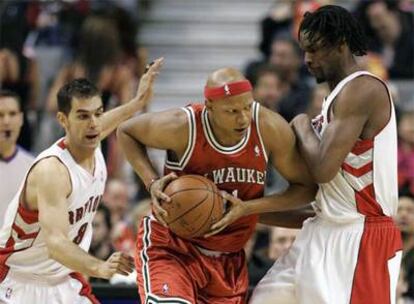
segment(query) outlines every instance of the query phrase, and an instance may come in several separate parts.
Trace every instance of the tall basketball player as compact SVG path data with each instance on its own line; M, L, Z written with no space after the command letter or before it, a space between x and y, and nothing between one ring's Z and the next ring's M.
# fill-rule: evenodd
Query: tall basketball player
M366 54L366 40L358 23L349 12L338 6L325 6L312 13L306 13L299 30L299 42L305 53L305 63L318 82L327 82L331 91L324 101L321 114L311 121L307 115L298 115L291 124L298 140L300 152L306 161L314 180L320 185L316 200L316 217L307 221L288 254L276 262L273 267L255 289L251 304L284 303L386 304L394 303L402 246L401 235L391 219L396 214L398 201L397 184L397 135L394 108L387 86L382 80L359 67L354 57ZM247 203L237 201L238 206L252 206Z
M105 261L100 260L87 253L92 238L92 220L103 195L106 178L106 166L99 146L101 140L113 131L120 123L145 107L151 98L152 85L162 63L160 58L142 78L135 98L125 105L104 113L101 97L96 87L86 79L77 79L63 86L58 92L58 120L65 130L65 136L40 154L31 167L7 211L3 228L0 235L0 303L98 303L91 293L90 288L78 272L91 276L108 279L115 273L128 274L133 268L132 258L120 252L116 252Z
M177 175L188 174L198 174L208 177L221 189L245 199L259 198L263 195L267 162L269 157L280 173L291 182L291 188L278 198L286 207L295 202L309 202L314 196L315 192L305 165L295 149L295 137L287 122L277 114L261 106L253 100L250 84L238 70L225 68L216 71L209 76L205 90L206 104L193 104L180 109L174 109L159 113L146 114L123 123L118 132L120 142L128 159L151 193L153 205L153 216L145 218L142 222L138 237L136 260L140 296L143 303L207 303L211 304L226 303L245 303L248 285L246 264L243 248L253 232L258 218L254 215L243 217L215 236L207 238L197 238L190 241L179 238L165 226L164 213L160 201L169 201L169 197L162 192L167 183ZM165 166L166 177L158 178L145 152L146 146L168 151Z

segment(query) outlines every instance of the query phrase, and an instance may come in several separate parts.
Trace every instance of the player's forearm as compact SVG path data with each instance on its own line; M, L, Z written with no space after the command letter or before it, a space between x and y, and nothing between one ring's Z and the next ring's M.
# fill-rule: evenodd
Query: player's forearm
M143 110L143 105L147 103L142 100L142 102L138 102L135 97L134 99L123 105L115 108L105 113L103 117L103 132L101 138L103 139L116 129L120 123L130 118L137 112ZM140 97L143 98L148 98L146 97Z
M314 200L316 192L316 186L306 186L302 185L292 184L285 192L264 197L246 202L245 206L246 210L245 211L246 215L257 214L272 212L278 212L296 209L304 206L308 204Z
M56 238L47 241L47 246L49 257L55 260L70 269L93 277L100 277L100 269L104 262L94 257L86 252L70 240L65 238Z
M145 146L137 140L127 133L129 132L122 126L118 129L117 134L118 140L120 144L124 154L136 173L137 173L145 185L148 185L151 181L153 179L157 177L157 174L150 161Z
M310 204L309 204L301 208L289 211L264 213L260 214L259 218L259 222L266 225L283 227L288 228L301 228L304 221L308 218L315 216L315 213L313 209Z

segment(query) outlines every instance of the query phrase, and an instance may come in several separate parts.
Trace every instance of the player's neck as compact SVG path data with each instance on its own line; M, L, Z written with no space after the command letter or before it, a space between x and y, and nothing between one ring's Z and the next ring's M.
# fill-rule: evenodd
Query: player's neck
M351 62L346 62L341 68L337 69L338 73L331 79L333 80L328 81L328 85L329 85L331 92L337 85L337 84L348 76L360 70L362 70L361 69L353 59Z
M11 157L15 153L16 149L17 148L15 143L7 144L6 143L0 145L0 159L7 159Z
M94 158L94 150L96 149L78 147L78 146L71 144L71 143L66 137L65 142L66 148L67 148L73 158L79 165L92 174L94 170L95 163Z

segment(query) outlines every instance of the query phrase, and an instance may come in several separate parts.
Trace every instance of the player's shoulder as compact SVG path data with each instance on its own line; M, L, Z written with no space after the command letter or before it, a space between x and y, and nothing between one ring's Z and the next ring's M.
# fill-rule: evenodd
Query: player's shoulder
M344 97L355 99L355 97L366 98L368 102L373 98L381 96L387 96L388 94L386 86L384 82L378 78L370 75L362 75L357 77L348 83L343 89L340 95Z
M58 157L54 156L50 156L41 159L36 162L33 166L30 173L34 178L38 179L42 179L48 180L52 183L59 182L64 182L68 181L70 177L69 170Z

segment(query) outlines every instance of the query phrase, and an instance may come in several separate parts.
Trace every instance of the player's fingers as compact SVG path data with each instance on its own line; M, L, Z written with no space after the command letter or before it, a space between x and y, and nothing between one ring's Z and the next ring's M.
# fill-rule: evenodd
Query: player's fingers
M156 190L154 193L158 199L164 202L168 202L167 203L171 202L171 198L163 192L159 190Z
M131 273L133 270L134 269L130 267L121 263L119 263L117 268L117 272L119 270L126 273Z
M164 218L168 216L168 212L161 208L161 207L158 201L159 200L153 200L153 209L154 215L156 218L163 226L168 227L168 226Z
M206 238L207 238L211 236L215 235L221 232L225 227L226 226L221 226L215 229L211 229L208 233L203 236Z
M224 191L221 191L221 195L225 201L227 201L231 203L232 204L236 204L240 202L240 199L239 199L232 195Z

